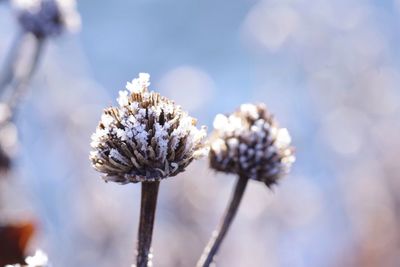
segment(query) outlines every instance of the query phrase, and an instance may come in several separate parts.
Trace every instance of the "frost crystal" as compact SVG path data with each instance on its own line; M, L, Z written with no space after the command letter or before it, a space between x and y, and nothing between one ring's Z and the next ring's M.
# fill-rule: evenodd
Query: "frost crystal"
M117 101L119 106L105 109L96 131L92 136L91 145L93 149L90 154L90 158L95 169L104 174L105 181L114 181L122 184L132 182L154 181L176 175L184 170L192 160L205 155L208 151L204 143L206 132L205 126L196 129L196 120L191 117L172 101L152 91L149 92L148 87L150 85L149 74L140 73L139 77L127 83L126 90L120 91Z
M291 139L287 129L278 127L277 123L271 114L270 115L264 105L243 104L237 111L228 116L219 114L215 117L214 124L214 138L212 142L209 157L211 167L219 171L238 174L252 179L261 181L265 183L269 186L275 183L281 176L289 171L293 162L295 161L294 150L290 145Z
M77 31L80 27L80 17L76 10L76 4L75 0L12 0L12 6L16 9L19 22L25 31L33 33L36 37L41 38L58 35L65 30L72 31Z

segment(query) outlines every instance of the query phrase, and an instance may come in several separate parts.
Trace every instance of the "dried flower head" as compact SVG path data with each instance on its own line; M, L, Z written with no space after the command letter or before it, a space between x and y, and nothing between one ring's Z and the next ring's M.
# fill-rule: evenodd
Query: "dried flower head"
M126 90L120 91L118 101L120 107L111 107L104 110L99 124L96 131L92 136L92 141L91 145L93 149L90 156L93 165L96 170L105 174L104 180L122 183L149 181L157 181L170 176L174 176L183 171L193 159L203 156L207 151L204 141L206 136L206 130L203 125L200 130L196 128L196 120L191 117L172 101L152 91L148 91L150 74L140 73L138 78L127 83Z
M219 171L230 173L235 173L256 180L262 181L268 186L274 184L282 174L287 173L295 160L293 147L290 147L291 139L287 129L278 127L277 123L271 114L269 113L264 105L243 104L237 111L228 116L218 114L214 121L214 125L215 131L209 155L210 163L211 167Z
M65 30L74 31L78 30L80 27L80 17L76 10L76 4L75 0L13 0L12 3L17 12L19 22L25 31L33 33L36 37L41 38L58 35Z

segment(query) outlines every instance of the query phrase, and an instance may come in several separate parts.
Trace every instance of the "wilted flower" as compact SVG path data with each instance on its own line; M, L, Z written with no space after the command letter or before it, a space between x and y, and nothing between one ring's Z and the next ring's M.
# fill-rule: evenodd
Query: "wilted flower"
M78 30L80 26L80 17L76 9L76 4L75 0L12 0L12 4L17 11L19 22L25 31L33 33L36 37L41 38L49 36L54 36L59 34L65 30L74 31Z
M269 113L264 105L243 104L237 111L228 116L218 114L214 121L214 125L215 131L209 155L210 163L211 167L219 171L230 173L235 173L248 178L261 181L269 186L275 183L281 175L287 173L295 159L292 146L290 148L291 139L287 129L278 127L277 123L271 114Z
M8 265L4 267L49 267L48 258L46 254L42 251L41 250L37 250L34 256L29 256L25 259L26 265L14 264L16 265Z
M200 129L196 128L196 120L191 117L172 101L152 91L148 91L150 74L140 73L139 77L126 85L126 90L120 91L118 101L120 107L112 107L105 109L96 131L92 136L92 141L91 145L93 149L90 156L93 165L96 170L105 174L104 180L122 183L150 181L157 181L170 176L174 176L183 171L192 160L204 155L206 151L204 140L206 136L206 130L204 126Z

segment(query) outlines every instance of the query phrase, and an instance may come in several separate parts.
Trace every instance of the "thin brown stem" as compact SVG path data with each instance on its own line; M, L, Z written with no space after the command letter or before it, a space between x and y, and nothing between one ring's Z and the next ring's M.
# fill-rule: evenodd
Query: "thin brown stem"
M141 203L140 218L138 234L137 255L137 262L136 267L147 267L151 259L150 252L155 215L159 185L159 182L142 182Z
M248 181L248 177L240 176L237 182L229 205L226 211L218 230L214 231L210 240L198 262L196 267L208 267L213 262L216 255L230 226L236 214L243 195L245 191Z

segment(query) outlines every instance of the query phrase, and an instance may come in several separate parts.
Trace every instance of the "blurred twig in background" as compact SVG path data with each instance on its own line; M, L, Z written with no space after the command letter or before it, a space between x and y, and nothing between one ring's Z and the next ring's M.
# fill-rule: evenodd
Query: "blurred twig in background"
M22 41L25 35L24 32L21 31L15 38L14 42L12 43L10 51L8 53L0 73L0 96L3 95L6 90L7 86L13 81L15 74L17 66L17 61L18 56L21 52Z

